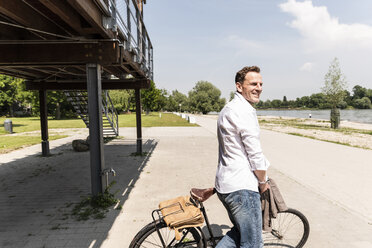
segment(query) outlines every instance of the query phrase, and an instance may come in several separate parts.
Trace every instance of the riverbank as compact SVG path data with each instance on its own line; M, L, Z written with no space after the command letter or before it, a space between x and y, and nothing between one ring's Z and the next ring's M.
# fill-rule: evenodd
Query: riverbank
M340 128L335 130L330 128L330 122L327 120L308 118L280 117L274 116L258 116L261 129L271 130L273 131L315 139L349 146L372 150L372 124L359 123L347 121L341 121Z
M329 120L330 116L330 109L319 110L315 109L301 110L287 110L283 109L277 110L263 110L257 109L257 116L282 116L298 118L308 118L310 114L312 118L318 119ZM345 121L356 122L361 123L372 124L372 109L340 109L340 115L341 121Z

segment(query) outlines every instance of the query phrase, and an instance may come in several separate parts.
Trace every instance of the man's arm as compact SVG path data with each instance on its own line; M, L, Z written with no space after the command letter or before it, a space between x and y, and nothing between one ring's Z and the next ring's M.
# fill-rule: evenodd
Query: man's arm
M247 155L252 171L261 170L266 171L270 164L267 160L263 154L259 137L259 131L260 133L259 127L255 113L250 113L240 117L237 121L239 130L239 131L243 145Z
M259 187L260 193L262 193L266 191L266 190L270 188L269 184L268 184L266 179L267 177L267 175L266 170L255 170L254 173L256 176L259 182L266 182L264 183L259 183Z
M259 128L257 118L254 112L243 116L243 118L236 118L234 121L239 129L239 132L241 136L242 142L252 169L259 182L266 182L267 176L266 172L270 164L263 154L259 138ZM269 188L269 183L262 183L258 185L261 193L262 193ZM237 117L236 115L232 117Z
M266 180L266 170L255 170L254 172L259 182L265 182Z

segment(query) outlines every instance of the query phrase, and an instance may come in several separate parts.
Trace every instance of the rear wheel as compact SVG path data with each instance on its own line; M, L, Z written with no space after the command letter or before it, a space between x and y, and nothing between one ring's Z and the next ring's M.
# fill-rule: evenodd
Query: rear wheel
M134 238L131 243L129 247L132 248L137 248L144 247L148 248L153 247L204 247L202 238L196 228L186 228L182 230L181 235L181 240L177 241L175 238L175 234L174 230L169 229L164 222L152 222L143 228ZM158 234L157 229L159 232Z
M264 246L267 247L278 247L299 248L303 247L307 240L309 235L310 229L309 222L303 214L297 210L293 209L289 209L286 211L278 213L277 218L272 218L271 220L272 232L263 232Z

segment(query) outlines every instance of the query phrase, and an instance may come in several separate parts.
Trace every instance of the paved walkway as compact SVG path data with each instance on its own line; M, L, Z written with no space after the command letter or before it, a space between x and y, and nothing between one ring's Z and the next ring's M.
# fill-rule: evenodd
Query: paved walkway
M324 196L352 212L372 223L372 151L305 138L266 130L261 130L261 141L265 154L271 162L274 169L279 171L299 182L303 185ZM212 116L208 118L197 116L198 123L207 129L216 134L216 116Z
M261 140L264 152L272 164L269 173L278 183L288 205L293 208L299 209L308 217L311 227L311 234L306 247L372 247L372 169L371 165L372 151L361 149L280 133L265 130L261 130ZM197 116L197 122L202 126L212 132L216 133L216 117L211 116L205 117Z
M112 191L119 191L116 195L124 206L121 210L111 209L104 220L77 221L70 215L74 204L90 193L89 152L77 153L72 151L69 139L51 142L53 157L44 158L39 156L40 147L36 146L0 156L0 247L111 247L127 247L137 231L152 220L150 214L160 201L187 194L191 187L208 187L213 185L217 156L216 123L215 119L196 116L200 127L171 127L143 128L145 157L137 157L130 155L136 151L135 140L135 128L122 128L119 133L125 139L115 140L105 145L106 167L113 167L117 173ZM311 234L306 247L372 247L372 226L370 222L370 196L371 180L365 180L366 176L371 178L370 170L361 161L369 160L363 156L371 156L368 151L262 130L262 141L265 153L272 163L270 174L278 183L289 206L299 209L308 217L311 227ZM210 218L217 229L225 231L229 222L224 210L215 195L205 204ZM366 194L358 201L358 206L354 205L351 197L358 198L360 194ZM353 164L358 164L358 170L353 170ZM356 182L363 183L360 188ZM348 195L342 198L343 193Z

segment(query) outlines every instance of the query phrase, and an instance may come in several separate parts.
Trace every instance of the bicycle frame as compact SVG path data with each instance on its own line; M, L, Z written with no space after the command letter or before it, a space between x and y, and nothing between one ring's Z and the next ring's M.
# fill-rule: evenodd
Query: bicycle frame
M214 236L210 225L209 220L206 213L204 206L202 202L198 202L200 206L200 210L202 211L206 224L208 231L209 231L210 239L212 242L213 247L215 247L217 245L216 240ZM202 235L204 239L204 235L202 233Z
M160 240L164 248L166 248L166 245L162 236L158 228L157 229L156 221L160 221L162 218L161 219L161 214L160 209L155 209L157 210L153 210L152 213L152 217L155 224L155 228L158 234ZM154 214L156 213L158 214L158 218L156 220Z

